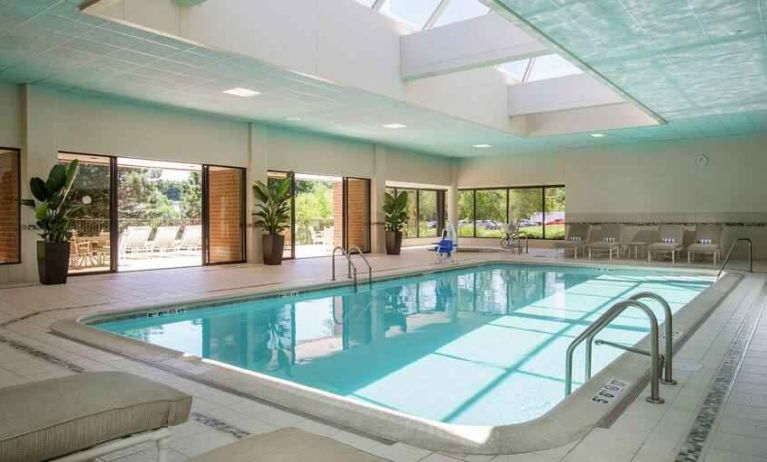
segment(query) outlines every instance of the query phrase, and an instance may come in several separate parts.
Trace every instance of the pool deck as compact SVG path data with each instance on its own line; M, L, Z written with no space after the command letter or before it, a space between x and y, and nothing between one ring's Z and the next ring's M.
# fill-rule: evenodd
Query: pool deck
M469 456L439 454L402 443L391 444L352 433L259 402L233 395L147 365L52 335L48 329L53 322L108 310L124 310L140 305L164 304L218 296L233 296L326 282L330 279L329 258L289 261L279 268L254 265L237 265L75 277L64 287L43 287L32 284L0 287L0 387L93 370L123 370L164 382L195 396L191 422L175 428L170 461L179 461L246 436L289 426L332 437L393 461L585 461L742 460L767 461L757 456L767 454L763 428L767 425L767 316L760 318L765 300L766 264L756 264L757 273L746 277L675 356L675 375L680 384L674 387L662 386L663 406L644 402L645 390L609 428L597 428L581 438L557 449L507 456ZM408 250L401 257L370 256L376 276L433 268L434 254L420 250ZM520 257L504 254L460 253L456 259L468 263L500 258L529 261L563 263L560 252L531 249L530 255ZM146 444L104 457L103 461L153 461L154 449ZM646 262L628 261L631 266L646 266ZM674 269L688 268L686 264L676 264Z

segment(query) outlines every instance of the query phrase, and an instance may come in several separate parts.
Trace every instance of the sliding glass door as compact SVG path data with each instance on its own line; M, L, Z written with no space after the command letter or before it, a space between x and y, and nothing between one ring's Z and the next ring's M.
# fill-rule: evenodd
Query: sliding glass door
M245 223L245 170L241 168L207 165L203 167L204 213L204 264L234 263L245 261L245 241L244 237Z
M369 252L371 248L370 237L370 180L366 179L303 174L298 173L294 175L292 184L294 195L291 204L291 224L285 235L285 243L284 258L301 258L329 256L335 247L340 246L346 248L358 247L362 252ZM287 177L285 172L269 171L268 181L277 181Z

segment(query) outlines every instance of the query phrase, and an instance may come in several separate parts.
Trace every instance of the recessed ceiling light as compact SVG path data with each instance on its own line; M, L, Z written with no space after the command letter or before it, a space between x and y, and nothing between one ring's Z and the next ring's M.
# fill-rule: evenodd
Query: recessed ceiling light
M389 123L391 124L387 124L381 125L385 128L392 129L397 129L406 128L406 125L398 123Z
M602 138L606 136L606 134L602 133L592 133L590 136L594 138Z
M228 90L223 91L223 93L243 97L250 97L260 95L260 92L240 87L236 87Z
M475 144L471 146L474 148L481 149L491 148L493 146L489 144Z
M292 117L286 117L285 120L290 121L300 121L303 119L300 117L290 116Z

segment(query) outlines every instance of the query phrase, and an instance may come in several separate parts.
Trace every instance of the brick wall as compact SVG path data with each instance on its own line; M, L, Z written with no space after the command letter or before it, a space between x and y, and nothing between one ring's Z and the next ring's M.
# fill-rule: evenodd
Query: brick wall
M362 180L348 179L348 207L349 209L347 227L348 243L350 248L355 246L365 251L368 243L368 233L370 232L368 220L369 213L368 212L369 204L367 182ZM342 231L343 215L343 198L342 183L340 182L334 184L333 192L334 239L336 245L340 245L343 241Z
M209 231L210 259L211 263L237 261L243 260L242 249L242 232L241 221L242 205L241 200L242 196L241 171L236 169L219 169L212 166L209 171L209 181L208 186L210 206L209 211L210 222Z
M14 263L19 261L19 251L18 244L20 219L18 205L19 198L18 193L19 189L18 180L18 156L16 151L0 151L0 263Z

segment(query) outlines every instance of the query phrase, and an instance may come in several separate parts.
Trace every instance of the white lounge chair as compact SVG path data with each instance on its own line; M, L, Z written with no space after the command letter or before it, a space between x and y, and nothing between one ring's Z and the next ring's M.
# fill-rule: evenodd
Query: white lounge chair
M120 254L143 252L147 250L149 238L151 233L151 227L147 226L128 226L121 236L120 243Z
M723 229L722 225L710 224L700 224L696 226L695 237L695 242L687 247L687 252L688 264L690 264L692 259L692 255L698 253L713 255L713 264L716 265L718 260L721 256L721 244Z
M4 462L35 462L40 461L71 462L89 461L106 454L150 441L157 443L159 462L166 462L170 432L168 427L187 422L193 397L164 385L125 372L93 372L17 385L0 389L0 460Z
M565 252L569 249L573 249L574 258L577 259L579 249L583 252L585 248L589 243L590 239L592 226L588 224L581 224L577 223L568 225L566 236L564 241L559 241L555 243L555 248L562 248Z
M607 251L609 254L609 259L612 260L613 256L613 251L615 251L617 257L620 257L623 246L622 238L624 226L621 224L603 224L601 227L601 240L588 243L589 260L590 258L591 260L593 251Z
M670 252L672 263L674 263L676 259L676 253L681 251L683 248L684 226L680 225L661 225L659 228L659 241L648 245L648 262L652 261L652 254L655 252Z
M175 243L174 248L181 250L186 250L195 251L200 249L202 240L201 225L185 225L181 238Z
M173 247L179 230L178 226L164 226L156 228L154 239L148 243L151 251L165 252Z

